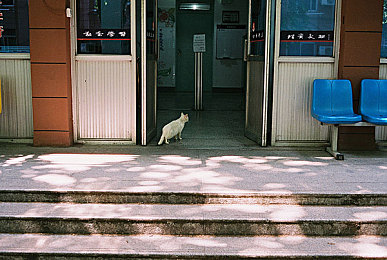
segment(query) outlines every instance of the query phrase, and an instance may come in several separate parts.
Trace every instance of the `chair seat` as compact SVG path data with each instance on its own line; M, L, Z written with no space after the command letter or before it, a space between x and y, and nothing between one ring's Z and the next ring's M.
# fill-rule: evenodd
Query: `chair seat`
M387 80L363 79L361 85L361 89L360 104L359 111L365 121L377 125L387 125Z
M312 107L311 112L313 117L319 121L326 124L353 124L362 121L362 117L359 115L354 113L353 109L352 92L351 82L348 80L337 80L315 79L313 85Z
M387 114L383 115L366 115L362 114L363 120L376 125L380 125L387 126Z
M318 114L312 114L313 117L319 121L323 123L330 124L352 124L357 123L362 121L362 117L361 116L356 114L340 115L325 115L321 114L317 115Z

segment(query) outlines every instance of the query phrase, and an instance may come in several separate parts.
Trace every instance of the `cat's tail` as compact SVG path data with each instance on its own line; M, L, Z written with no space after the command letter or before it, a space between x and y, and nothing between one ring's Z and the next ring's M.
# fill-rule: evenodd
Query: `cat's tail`
M158 143L158 145L162 145L163 141L164 143L164 137L165 139L164 135L162 135Z

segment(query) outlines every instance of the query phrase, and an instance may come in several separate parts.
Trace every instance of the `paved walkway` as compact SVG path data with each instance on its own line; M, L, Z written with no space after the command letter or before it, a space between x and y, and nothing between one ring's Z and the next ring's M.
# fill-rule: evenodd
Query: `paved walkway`
M387 194L387 151L347 153L344 161L337 161L321 150L260 148L228 149L187 149L174 142L170 145L141 147L137 146L77 146L69 148L40 148L23 145L0 144L0 190L15 190L100 191L153 192L237 193L296 194L318 193L325 194L347 193L352 194Z

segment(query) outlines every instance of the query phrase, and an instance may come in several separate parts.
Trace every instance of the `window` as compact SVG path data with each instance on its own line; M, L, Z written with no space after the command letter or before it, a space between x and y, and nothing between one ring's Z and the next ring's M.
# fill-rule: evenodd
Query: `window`
M28 0L0 0L0 53L30 53L29 40L29 25L28 4Z
M381 52L381 57L383 58L387 58L387 0L384 0L383 9L383 14L382 31L382 35Z
M333 56L334 24L335 26L335 1L327 0L323 1L309 0L282 0L281 13L280 51L280 56Z
M147 0L146 5L147 10L146 15L147 19L146 20L146 48L147 54L155 54L156 52L156 37L155 28L156 24L155 23L156 19L155 14L155 8L156 8L155 4L156 4L155 0Z
M266 7L265 5L266 1L260 0L251 0L251 11L250 32L249 55L259 56L263 56L265 49L265 29L266 11Z
M308 12L317 12L318 10L318 0L310 0L309 8Z
M131 8L131 0L77 0L77 54L131 54L130 46L131 36L130 32L131 20L130 12Z

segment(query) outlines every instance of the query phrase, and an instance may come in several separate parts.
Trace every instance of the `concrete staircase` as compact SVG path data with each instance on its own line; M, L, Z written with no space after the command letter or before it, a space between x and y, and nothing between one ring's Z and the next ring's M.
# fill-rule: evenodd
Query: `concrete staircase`
M245 258L278 259L387 259L387 194L232 194L160 193L91 192L71 191L66 192L46 191L21 191L0 191L0 259L83 259L172 258Z

